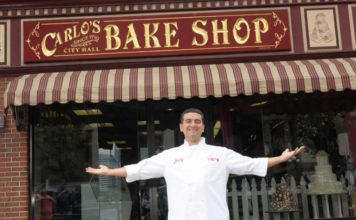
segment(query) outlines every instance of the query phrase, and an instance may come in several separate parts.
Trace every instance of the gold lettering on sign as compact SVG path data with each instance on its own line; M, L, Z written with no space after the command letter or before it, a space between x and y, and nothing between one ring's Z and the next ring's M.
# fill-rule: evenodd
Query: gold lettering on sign
M157 36L155 36L157 32L159 27L159 23L155 23L151 24L149 23L145 23L144 26L144 31L145 43L145 47L143 48L152 48L150 39L151 40L152 40L154 45L153 48L160 48L161 46L160 44ZM153 30L151 32L150 29L151 25L153 28Z
M58 35L55 33L48 33L50 34L46 34L43 39L41 43L42 53L46 56L52 56L56 51L56 44L58 43L59 44L61 43L60 38L61 37L55 37ZM45 44L48 42L47 38L50 38L56 41L55 42L58 42L56 43L55 43L53 49L48 49L48 46Z
M192 45L195 46L205 46L208 42L209 37L208 36L208 32L203 28L198 25L200 24L206 27L207 21L205 20L197 20L193 22L192 27L193 32L201 36L202 40L203 41L198 41L197 37L194 36L192 41Z
M62 56L69 60L73 55L79 57L87 55L94 58L103 54L108 57L123 57L142 56L146 53L156 55L165 50L169 55L190 53L197 49L197 53L205 50L209 53L213 51L222 52L269 50L273 50L283 43L281 49L288 49L288 42L284 42L286 37L289 39L287 26L276 12L260 12L252 11L251 13L245 12L240 14L228 13L213 15L209 13L193 16L179 16L166 18L162 16L154 17L142 17L136 16L131 19L124 19L118 18L110 20L103 18L97 19L61 20L53 20L46 23L39 23L29 22L31 27L24 21L25 30L28 34L26 42L29 48L39 60L52 56L56 57L48 60L55 60ZM184 32L179 33L181 25L190 26L189 28L184 27ZM285 17L287 12L282 11L281 15ZM28 61L33 61L33 57L29 57Z
M241 45L245 44L248 40L250 36L250 30L251 32L248 22L247 23L246 19L240 18L238 19L237 19L234 25L233 30L233 36L236 43ZM246 34L244 36L240 36L240 34L238 32L242 30L242 26L245 26L246 30Z
M101 31L100 25L100 21L96 20L94 20L91 24L89 21L89 25L92 25L93 28L92 33L97 34L99 34Z
M206 30L208 24L207 20L197 20L192 23L192 30L195 35L192 40L192 46L196 46L201 47L207 45L211 36L212 40L211 45L215 46L224 45L230 45L232 40L237 44L241 45L245 44L254 36L254 43L259 44L263 44L262 35L266 33L270 30L268 22L265 18L257 18L250 22L244 18L237 18L233 26L229 26L229 22L231 23L233 21L226 19L215 19L210 22L211 28L211 33ZM251 37L251 26L253 29L255 34ZM230 31L229 27L232 29Z
M269 31L269 26L267 20L263 18L257 18L252 21L254 25L255 35L255 43L262 43L261 37L261 33L267 33L268 29ZM262 28L261 26L262 24Z
M105 26L104 31L105 29L106 35L105 33L106 39L106 46L105 50L115 50L120 48L121 44L121 40L119 37L120 30L118 26L111 24L113 25L109 25ZM115 42L112 42L113 41Z
M179 38L172 46L172 37L176 37L178 29L178 27L177 22L166 22L168 23L164 23L165 29L165 47L168 48L174 47L177 48L179 47Z
M96 34L100 32L100 21L98 20L94 20L92 21L86 21L81 24L79 29L77 24L71 26L63 30L63 32L50 32L44 35L41 42L41 48L43 55L49 57L49 56L53 56L56 52L57 51L57 47L65 43L72 41L76 39L79 39L86 35L93 33ZM65 53L68 53L76 51L76 50L72 48L66 48L62 51Z
M142 47L139 45L139 41L138 41L136 32L134 26L134 24L132 23L128 25L128 31L123 49L128 49L128 45L132 43L133 45L133 49L138 49Z
M223 38L223 43L221 44L227 45L229 45L228 34L229 33L227 24L227 19L225 19L220 22L222 26L221 28L218 28L218 21L217 19L210 22L212 23L213 41L213 45L220 45L221 43L220 44L219 38L219 34L222 34Z
M162 44L159 37L157 35L160 29L163 25L164 31L164 47L166 48L179 47L179 39L176 39L178 28L177 22L168 22L163 24L159 23L143 23L143 36L138 34L134 23L130 23L127 27L127 34L125 39L123 41L120 37L120 29L118 25L110 24L104 27L106 39L106 46L105 50L117 50L121 49L125 50L132 49L141 49L142 45L144 45L144 48L162 48Z

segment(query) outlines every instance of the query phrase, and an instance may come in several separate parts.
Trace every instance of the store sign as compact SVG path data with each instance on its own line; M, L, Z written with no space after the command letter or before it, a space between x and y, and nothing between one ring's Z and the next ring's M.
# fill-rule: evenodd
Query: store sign
M77 18L50 20L29 20L23 21L23 50L24 62L41 62L86 59L142 57L199 54L230 53L272 51L283 51L291 49L289 21L289 12L286 8L277 10L239 11L191 13L148 15L142 16L137 15L123 16Z

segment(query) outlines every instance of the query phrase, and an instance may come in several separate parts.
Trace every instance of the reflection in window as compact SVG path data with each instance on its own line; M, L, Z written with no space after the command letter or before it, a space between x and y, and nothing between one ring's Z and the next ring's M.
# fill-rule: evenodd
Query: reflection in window
M33 175L32 182L33 214L34 220L43 220L110 219L139 219L139 211L137 211L138 196L137 183L129 185L121 178L116 177L90 176L84 172L87 166L96 166L103 164L113 168L138 161L137 125L137 105L116 103L110 104L76 104L72 103L64 105L55 104L50 106L39 106L31 108L33 132L32 136L33 142L32 153Z

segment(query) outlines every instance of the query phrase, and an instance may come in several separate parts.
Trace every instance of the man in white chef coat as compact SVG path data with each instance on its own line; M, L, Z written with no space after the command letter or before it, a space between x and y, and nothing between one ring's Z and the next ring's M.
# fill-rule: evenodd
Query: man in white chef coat
M181 116L180 123L180 131L184 134L185 140L181 146L169 149L135 164L113 169L100 165L98 169L90 167L86 168L86 172L93 174L113 176L126 177L127 182L146 179L164 177L167 185L168 205L168 220L229 220L229 213L226 196L228 178L229 174L265 176L269 167L285 162L303 150L303 146L291 151L287 149L279 156L275 157L255 158L246 157L234 151L224 147L209 145L205 143L205 139L201 136L204 131L204 115L199 109L191 108L184 111Z

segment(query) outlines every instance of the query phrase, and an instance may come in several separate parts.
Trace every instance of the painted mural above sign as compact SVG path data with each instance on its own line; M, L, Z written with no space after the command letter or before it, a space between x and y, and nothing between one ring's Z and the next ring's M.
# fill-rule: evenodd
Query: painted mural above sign
M289 19L289 12L286 8L276 10L231 11L219 12L183 13L171 15L166 14L154 15L77 18L44 20L23 20L23 59L25 63L36 62L82 60L108 58L123 58L182 55L225 53L256 52L269 51L282 51L291 50Z

